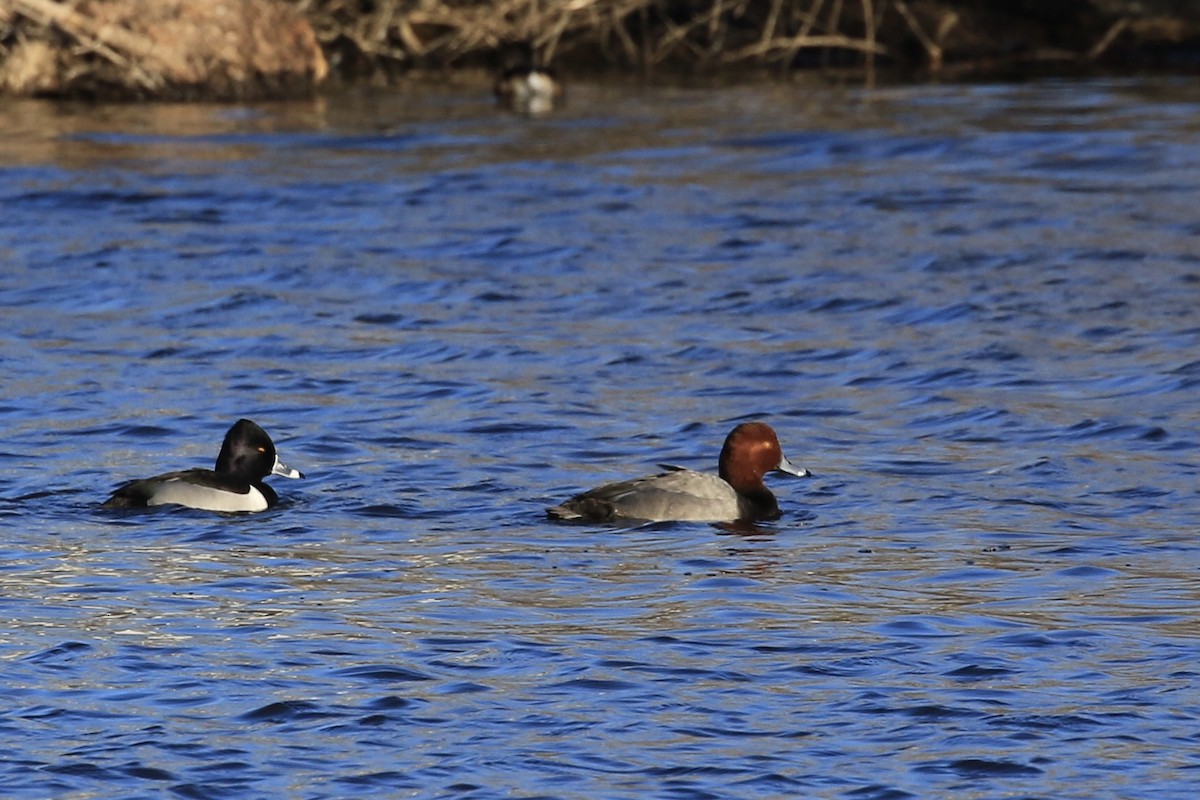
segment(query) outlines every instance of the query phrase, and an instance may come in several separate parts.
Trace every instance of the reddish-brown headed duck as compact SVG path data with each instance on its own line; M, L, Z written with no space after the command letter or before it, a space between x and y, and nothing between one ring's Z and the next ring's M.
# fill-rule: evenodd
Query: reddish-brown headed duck
M671 468L660 474L605 485L576 496L559 505L547 508L550 518L569 520L604 521L620 520L729 522L776 519L781 513L775 498L762 480L766 472L779 471L802 477L810 476L808 470L795 466L784 457L775 431L765 423L749 422L735 426L726 439L719 458L719 477L682 468Z

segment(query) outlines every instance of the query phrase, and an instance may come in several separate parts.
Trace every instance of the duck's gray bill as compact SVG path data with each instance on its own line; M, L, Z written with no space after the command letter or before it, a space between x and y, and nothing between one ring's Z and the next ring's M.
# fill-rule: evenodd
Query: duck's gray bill
M776 470L783 472L799 477L811 477L811 472L804 468L799 467L791 463L786 457L782 457Z
M272 474L287 478L296 479L302 479L304 476L300 471L293 469L282 463L277 455L272 470Z

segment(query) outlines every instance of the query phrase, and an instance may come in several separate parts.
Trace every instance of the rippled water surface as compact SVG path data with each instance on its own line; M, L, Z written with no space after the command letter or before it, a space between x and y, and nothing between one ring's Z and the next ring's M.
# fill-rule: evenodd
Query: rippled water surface
M298 105L151 107L0 102L0 332L3 336L0 461L0 781L4 797L918 798L1192 798L1200 763L1200 88L1165 80L852 90L770 85L704 90L574 87L565 112L535 121L496 112L482 91L352 93ZM772 479L785 516L750 528L677 523L618 528L551 524L542 507L605 480L645 473L664 461L712 470L725 432L743 418L767 419L812 480ZM240 416L261 422L306 481L272 480L284 503L260 515L225 516L171 508L133 515L98 508L121 480L212 462L225 429Z

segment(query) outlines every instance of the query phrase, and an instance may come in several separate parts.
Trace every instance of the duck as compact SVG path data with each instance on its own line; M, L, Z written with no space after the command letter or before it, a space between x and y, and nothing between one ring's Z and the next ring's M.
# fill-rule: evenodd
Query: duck
M791 463L783 454L776 432L766 423L753 421L739 424L726 437L719 458L719 474L715 475L667 465L660 465L665 471L658 474L602 485L545 510L550 519L594 522L631 521L747 522L777 519L782 514L775 497L762 480L767 472L782 472L798 477L811 477L811 472Z
M560 103L564 94L562 85L551 68L540 63L536 57L532 46L527 41L507 44L501 51L501 71L494 84L494 93L500 105L520 113L534 115L547 113Z
M304 478L302 473L283 464L269 435L255 422L244 418L239 420L226 432L214 469L197 468L165 473L149 478L129 481L121 486L102 504L104 508L118 509L139 508L172 504L200 510L223 512L258 512L279 504L278 494L262 479L271 474L293 479Z

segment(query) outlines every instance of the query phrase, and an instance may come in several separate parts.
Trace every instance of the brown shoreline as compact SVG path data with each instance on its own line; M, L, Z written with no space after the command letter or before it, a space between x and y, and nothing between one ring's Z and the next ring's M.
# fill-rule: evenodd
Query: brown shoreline
M418 71L490 68L504 43L524 40L567 75L612 73L679 77L808 72L871 83L881 74L898 80L1016 78L1047 74L1126 73L1153 68L1193 72L1200 66L1200 0L971 0L573 0L163 0L0 0L0 92L16 95L107 99L244 100L305 96L317 91L331 74L343 82L385 83Z

